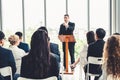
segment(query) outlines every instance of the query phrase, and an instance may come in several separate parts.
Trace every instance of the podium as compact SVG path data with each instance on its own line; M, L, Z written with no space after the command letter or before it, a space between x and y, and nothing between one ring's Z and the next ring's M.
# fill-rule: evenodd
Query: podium
M73 74L73 71L69 72L68 68L69 70L68 63L68 42L76 42L76 41L73 35L59 35L58 37L61 42L65 42L66 47L65 48L66 60L66 71L63 73L68 74Z

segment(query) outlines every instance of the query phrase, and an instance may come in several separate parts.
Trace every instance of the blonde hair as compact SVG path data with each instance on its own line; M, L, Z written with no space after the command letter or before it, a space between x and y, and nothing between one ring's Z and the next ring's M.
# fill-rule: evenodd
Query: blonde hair
M110 36L104 46L103 59L104 63L106 63L106 68L107 66L106 71L109 76L110 74L114 77L112 78L118 78L119 77L120 79L120 35L112 35L111 38Z
M8 41L9 41L11 45L13 45L19 40L19 36L15 35L11 35L8 39Z

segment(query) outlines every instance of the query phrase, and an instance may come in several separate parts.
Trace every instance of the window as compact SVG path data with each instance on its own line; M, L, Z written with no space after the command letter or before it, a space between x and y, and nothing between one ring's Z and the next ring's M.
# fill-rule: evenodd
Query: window
M46 1L46 5L47 15L46 13L47 17L46 15L47 19L46 22L47 20L47 27L50 38L50 42L53 42L59 44L59 49L61 53L62 51L62 45L59 39L58 38L58 34L60 26L60 24L62 24L64 20L64 16L66 9L65 4L65 0L48 0Z
M109 0L90 0L90 30L96 30L98 28L104 28L106 31L108 35L109 33L109 26L110 28L109 23Z
M87 0L69 0L68 3L68 12L70 16L70 20L76 23L74 24L76 25L75 28L75 34L76 38L82 39L86 39L85 35L86 37L87 25Z
M26 42L29 43L30 43L31 37L34 31L40 27L42 25L44 25L44 0L31 0L27 1L29 0L24 0L24 4L25 18L25 34Z
M21 31L21 33L23 29L22 22L22 0L2 0L2 17L3 21L2 19L3 25L2 23L3 29L4 34L5 33L7 39L10 35L16 34L14 33L17 31Z
M66 9L65 6L65 0L47 0L46 2L47 10L46 8L47 12L47 27L49 32L49 36L50 36L52 42L58 43L59 42L58 38L58 34L60 26L60 24L62 24L64 20L62 19L64 19L65 9Z
M86 41L86 32L88 31L87 27L88 29L87 25L88 27L87 22L87 0L68 0L68 13L70 16L70 21L74 22L75 24L75 29L74 34L76 39L75 52L75 56L78 57L79 57L79 53L82 48L82 46Z

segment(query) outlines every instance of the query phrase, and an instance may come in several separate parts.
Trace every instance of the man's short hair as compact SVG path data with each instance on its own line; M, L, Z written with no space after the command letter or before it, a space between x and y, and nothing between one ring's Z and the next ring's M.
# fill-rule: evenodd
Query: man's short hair
M5 38L5 34L1 31L0 32L0 40L1 40Z
M70 15L66 14L63 16L67 16L70 17L68 16Z
M22 32L16 32L15 34L19 36L19 38L22 38Z
M106 33L104 29L103 28L99 28L97 29L96 30L96 34L99 39L103 39L105 37Z

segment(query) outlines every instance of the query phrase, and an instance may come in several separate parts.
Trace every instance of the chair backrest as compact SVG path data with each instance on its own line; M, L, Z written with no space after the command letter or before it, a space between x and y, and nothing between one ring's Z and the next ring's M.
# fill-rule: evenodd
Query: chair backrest
M55 76L51 76L53 77L49 77L44 79L33 79L21 77L20 77L16 80L57 80L57 77Z
M12 74L12 70L10 66L5 67L1 68L0 69L0 73L3 77L10 76L11 80L13 80Z
M88 57L88 64L91 63L92 64L96 64L101 65L102 63L102 57L90 57L92 56Z
M93 57L89 56L88 59L87 72L87 77L86 75L87 79L88 80L89 80L89 76L99 76L99 74L93 74L89 73L89 64L93 64L100 65L104 62L102 62L102 57Z

